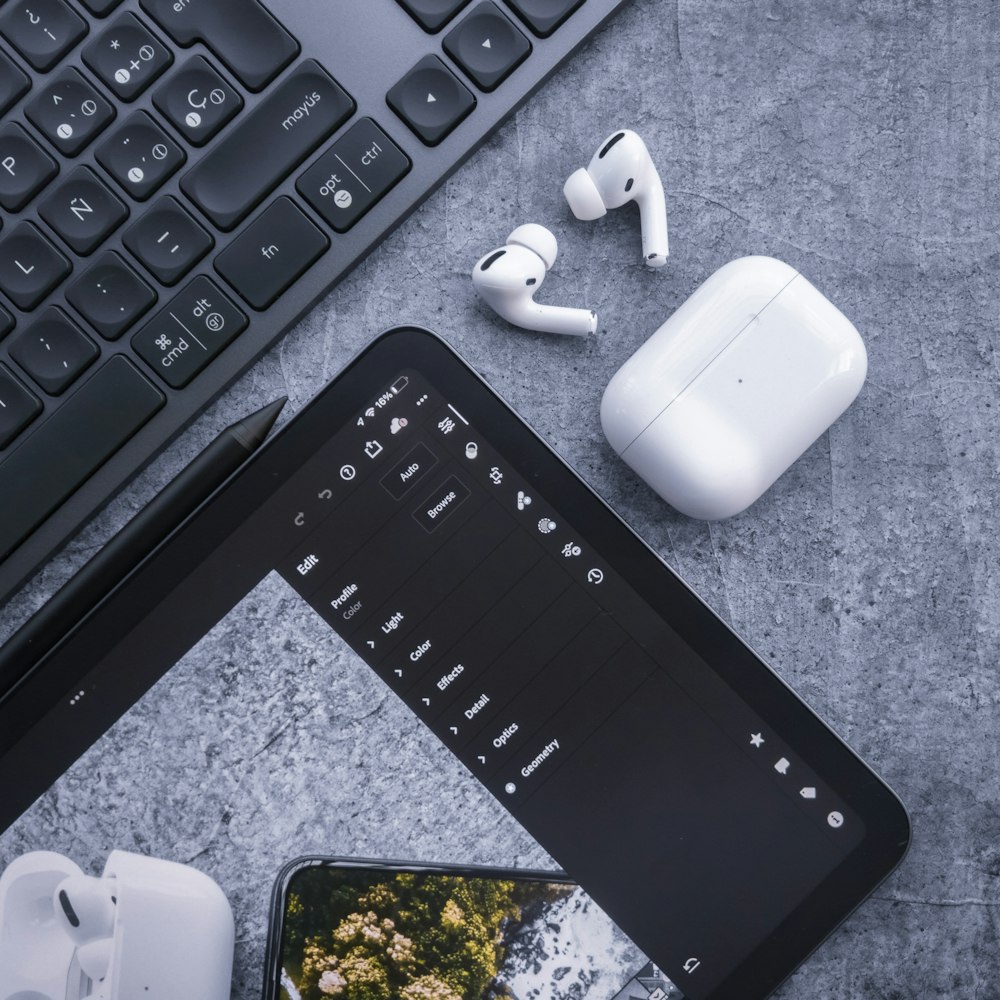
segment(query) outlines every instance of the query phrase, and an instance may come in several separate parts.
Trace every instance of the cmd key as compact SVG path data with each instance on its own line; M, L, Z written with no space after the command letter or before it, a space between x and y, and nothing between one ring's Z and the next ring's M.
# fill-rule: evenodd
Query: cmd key
M298 42L255 0L141 0L141 7L182 46L188 46L197 41L203 42L239 79L251 91L261 91L299 52Z
M310 153L354 113L355 101L313 60L306 60L270 91L254 110L227 133L181 181L181 188L219 228L229 231Z

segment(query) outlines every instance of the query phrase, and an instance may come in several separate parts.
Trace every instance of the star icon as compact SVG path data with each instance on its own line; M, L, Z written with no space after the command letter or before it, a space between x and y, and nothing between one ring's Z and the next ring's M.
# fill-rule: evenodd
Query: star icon
M751 735L750 742L755 748L759 748L763 745L765 741L761 733L755 733Z
M120 42L117 38L110 41L110 46L112 49L117 51L120 47Z

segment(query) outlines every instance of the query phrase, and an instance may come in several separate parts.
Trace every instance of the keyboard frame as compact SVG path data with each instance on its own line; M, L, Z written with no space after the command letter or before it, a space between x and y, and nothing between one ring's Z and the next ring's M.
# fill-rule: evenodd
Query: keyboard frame
M3 235L22 219L34 222L74 263L74 277L92 259L75 257L39 216L37 209L49 188L78 164L90 165L119 197L118 188L94 158L95 149L130 113L145 109L184 149L189 159L146 203L129 202L130 218L94 251L115 250L160 294L157 304L116 342L103 341L64 298L70 277L30 312L28 323L53 304L65 310L99 346L102 356L59 399L43 398L47 410L0 454L0 478L4 460L33 435L55 409L115 354L125 353L168 398L167 404L0 563L0 602L6 601L28 578L211 403L302 318L435 191L585 43L629 0L587 0L550 38L536 38L501 0L496 2L527 35L533 47L530 56L492 93L480 91L443 49L444 36L474 5L474 0L437 33L428 35L395 0L366 5L363 19L344 31L356 7L351 0L266 0L265 5L300 43L302 52L260 94L249 93L208 48L199 42L182 49L132 0L125 0L105 18L94 18L75 0L66 0L90 25L90 32L48 73L37 73L1 38L0 47L32 80L32 87L2 119L19 122L60 164L60 173L19 213L5 213ZM181 179L201 157L242 122L272 88L305 59L316 58L358 103L353 116L284 180L229 234L217 230L179 189ZM250 318L249 327L182 390L171 389L130 350L131 337L197 275L208 275ZM331 238L331 248L268 310L256 312L237 295L213 268L215 257L281 195L287 196ZM411 160L412 170L346 234L336 234L295 191L295 181L362 117L372 117ZM162 195L174 195L215 238L217 246L172 289L160 287L122 244L122 232ZM51 75L72 65L116 106L116 120L75 158L62 158L24 117L23 107ZM80 52L96 31L128 10L175 52L175 62L132 103L119 102L83 63ZM192 55L201 54L238 90L246 105L207 145L197 149L181 138L153 105L152 95ZM477 106L469 116L435 148L425 146L385 103L386 92L428 53L434 53L476 94ZM0 343L0 360L39 396L37 388L9 356L8 344L25 323L21 313L0 297L19 323Z

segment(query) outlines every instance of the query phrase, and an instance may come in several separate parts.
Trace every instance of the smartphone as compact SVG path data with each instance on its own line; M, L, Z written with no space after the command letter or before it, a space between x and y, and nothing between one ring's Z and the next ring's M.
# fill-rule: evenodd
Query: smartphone
M275 883L265 967L264 1000L558 1000L563 997L575 1000L664 1000L682 995L580 887L563 873L325 857L303 857L285 866Z

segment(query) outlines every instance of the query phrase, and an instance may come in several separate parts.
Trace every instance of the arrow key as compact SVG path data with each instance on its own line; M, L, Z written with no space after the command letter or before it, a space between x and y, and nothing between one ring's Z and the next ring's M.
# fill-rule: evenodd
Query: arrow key
M397 84L387 93L387 101L392 108L427 146L436 146L469 115L476 105L476 98L445 65L437 56L429 55L423 59Z
M467 4L469 0L399 0L400 3L428 33L434 33L438 31L463 7Z
M487 0L474 8L444 39L444 49L483 91L492 91L526 59L532 48L528 39L500 10L494 3Z

